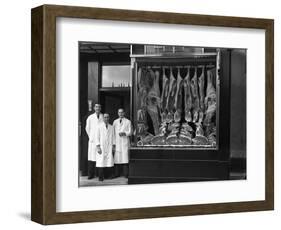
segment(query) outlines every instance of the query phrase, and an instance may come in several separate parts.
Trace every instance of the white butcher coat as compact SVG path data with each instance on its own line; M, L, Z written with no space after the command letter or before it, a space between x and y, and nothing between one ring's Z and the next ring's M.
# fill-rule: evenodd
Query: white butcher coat
M116 149L114 157L114 163L117 164L125 164L129 162L129 157L130 137L132 133L132 130L131 121L125 118L122 118L121 124L120 121L120 117L113 122L113 127L115 132L115 136L116 142L115 140L116 145ZM119 135L120 132L123 132L127 135L120 137Z
M97 130L96 141L96 145L100 145L101 150L101 154L100 155L97 151L96 156L96 167L113 167L114 165L113 152L113 146L115 143L114 133L113 126L109 124L107 129L105 123L101 123L103 124L100 124Z
M103 114L100 114L98 120L96 113L92 113L87 119L85 128L88 135L89 140L88 145L88 161L96 161L96 136L97 130L99 125L103 123Z

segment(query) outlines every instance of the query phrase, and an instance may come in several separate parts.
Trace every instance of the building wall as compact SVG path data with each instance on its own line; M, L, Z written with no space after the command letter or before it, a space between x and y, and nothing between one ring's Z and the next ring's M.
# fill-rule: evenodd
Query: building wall
M230 95L231 93L230 104L230 143L231 157L236 158L246 158L246 50L232 50L231 55L231 90Z

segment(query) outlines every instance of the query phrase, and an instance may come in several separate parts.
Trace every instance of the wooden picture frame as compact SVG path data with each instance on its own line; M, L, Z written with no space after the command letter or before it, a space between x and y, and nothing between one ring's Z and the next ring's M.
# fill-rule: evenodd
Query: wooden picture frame
M266 210L273 210L274 206L274 86L274 20L266 19L231 17L187 14L154 12L122 10L82 7L46 5L32 9L32 122L32 190L31 220L43 224L56 224L84 222L149 218L207 214L224 213ZM265 200L257 201L206 204L139 208L122 209L91 211L67 212L56 212L56 21L56 17L65 17L91 19L114 20L137 22L164 23L211 26L264 29L266 38L265 62L266 112L265 117L266 121L265 150Z

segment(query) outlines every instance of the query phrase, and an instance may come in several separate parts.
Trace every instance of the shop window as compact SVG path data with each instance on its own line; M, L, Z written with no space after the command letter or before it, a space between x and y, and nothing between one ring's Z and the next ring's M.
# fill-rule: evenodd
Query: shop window
M136 97L135 108L136 117L135 121L136 135L135 145L138 147L167 147L179 148L183 147L200 148L217 148L217 136L219 86L216 53L211 61L209 56L207 62L203 59L191 58L183 62L182 60L177 63L177 59L167 60L154 59L137 62L135 66L136 76L135 93ZM168 65L163 62L169 63Z
M102 87L130 87L130 65L103 65L102 68Z

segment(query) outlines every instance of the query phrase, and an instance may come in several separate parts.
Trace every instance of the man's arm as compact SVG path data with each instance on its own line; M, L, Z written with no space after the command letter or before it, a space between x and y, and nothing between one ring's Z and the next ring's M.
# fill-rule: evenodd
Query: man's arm
M126 128L125 135L129 137L130 136L132 135L132 127L131 122L132 121L128 120L127 127Z
M116 145L116 134L117 136L115 129L115 128L113 125L113 132L112 136L113 140L112 141L113 145ZM115 122L112 124L114 125Z
M98 126L96 136L96 145L97 151L100 155L102 153L100 145L100 130Z
M114 126L113 125L113 128L112 139L113 137L112 142L112 151L113 157L115 155L116 147L116 135ZM113 124L114 125L115 121Z

